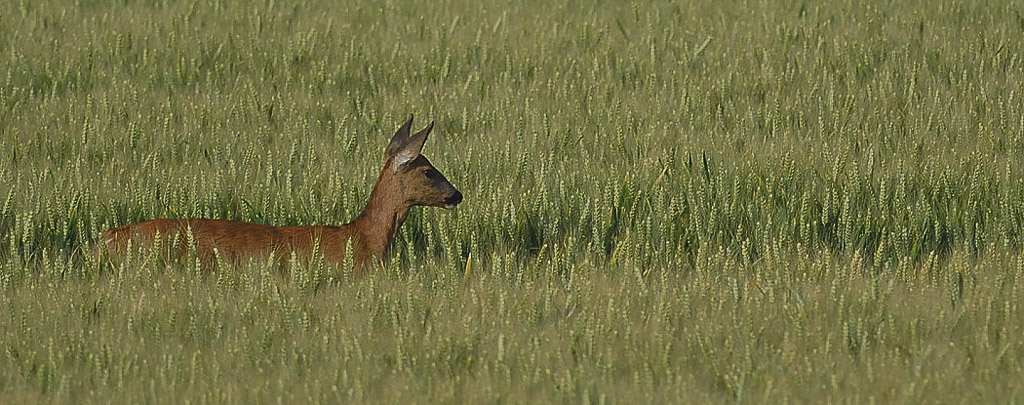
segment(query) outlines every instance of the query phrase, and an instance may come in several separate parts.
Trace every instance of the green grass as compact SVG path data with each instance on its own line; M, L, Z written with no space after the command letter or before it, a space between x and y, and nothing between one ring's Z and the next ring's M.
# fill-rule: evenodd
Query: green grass
M12 1L0 2L0 398L4 402L429 402L947 402L1004 403L1024 400L1024 122L1024 8L1011 2L932 2L793 4L782 2L595 3L469 2L334 2ZM385 143L409 113L438 123L424 153L467 197L457 210L415 209L405 224L387 270L357 281L329 266L296 267L285 275L259 262L209 274L196 270L194 261L152 261L145 249L116 267L102 266L85 253L109 227L157 217L209 217L285 225L341 224L358 213L380 168Z

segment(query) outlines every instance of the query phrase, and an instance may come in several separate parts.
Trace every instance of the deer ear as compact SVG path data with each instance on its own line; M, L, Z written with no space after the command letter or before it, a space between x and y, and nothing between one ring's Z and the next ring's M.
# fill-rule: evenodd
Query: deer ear
M417 158L420 154L427 137L432 130L434 123L432 120L431 123L425 128L410 137L406 137L404 143L394 155L394 160L396 164L396 168Z
M411 113L410 116L406 123L401 126L392 138L385 152L385 158L394 157L405 145L409 139L409 135L413 119L413 115Z

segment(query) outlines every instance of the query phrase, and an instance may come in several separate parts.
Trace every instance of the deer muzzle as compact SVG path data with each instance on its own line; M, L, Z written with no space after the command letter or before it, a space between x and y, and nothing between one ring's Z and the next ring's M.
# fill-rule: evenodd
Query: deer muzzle
M462 193L455 189L455 193L444 199L444 208L450 210L455 208L457 204L459 204L463 199Z

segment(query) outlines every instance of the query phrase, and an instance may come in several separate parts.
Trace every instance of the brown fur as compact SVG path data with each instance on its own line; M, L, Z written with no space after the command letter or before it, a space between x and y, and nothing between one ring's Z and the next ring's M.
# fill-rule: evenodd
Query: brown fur
M451 209L462 200L462 194L449 183L420 152L433 123L415 135L409 136L412 116L395 134L385 153L385 163L363 210L352 222L339 226L271 226L245 222L210 219L155 219L107 230L103 235L104 246L114 254L125 251L129 240L148 245L153 244L159 233L163 246L170 246L169 241L177 235L177 249L169 253L180 258L188 253L188 233L191 232L199 259L208 266L216 262L217 255L230 262L237 262L244 259L268 257L272 252L279 259L289 258L294 251L298 257L309 258L317 241L326 260L341 265L344 259L346 243L350 238L356 270L365 270L372 266L373 258L380 260L387 257L400 228L412 206L437 206Z

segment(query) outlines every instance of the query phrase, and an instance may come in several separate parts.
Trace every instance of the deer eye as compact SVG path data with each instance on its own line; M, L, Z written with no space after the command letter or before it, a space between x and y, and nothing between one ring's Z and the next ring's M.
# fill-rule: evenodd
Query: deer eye
M428 178L433 178L437 172L432 169L428 169L423 171L424 176L425 176Z

